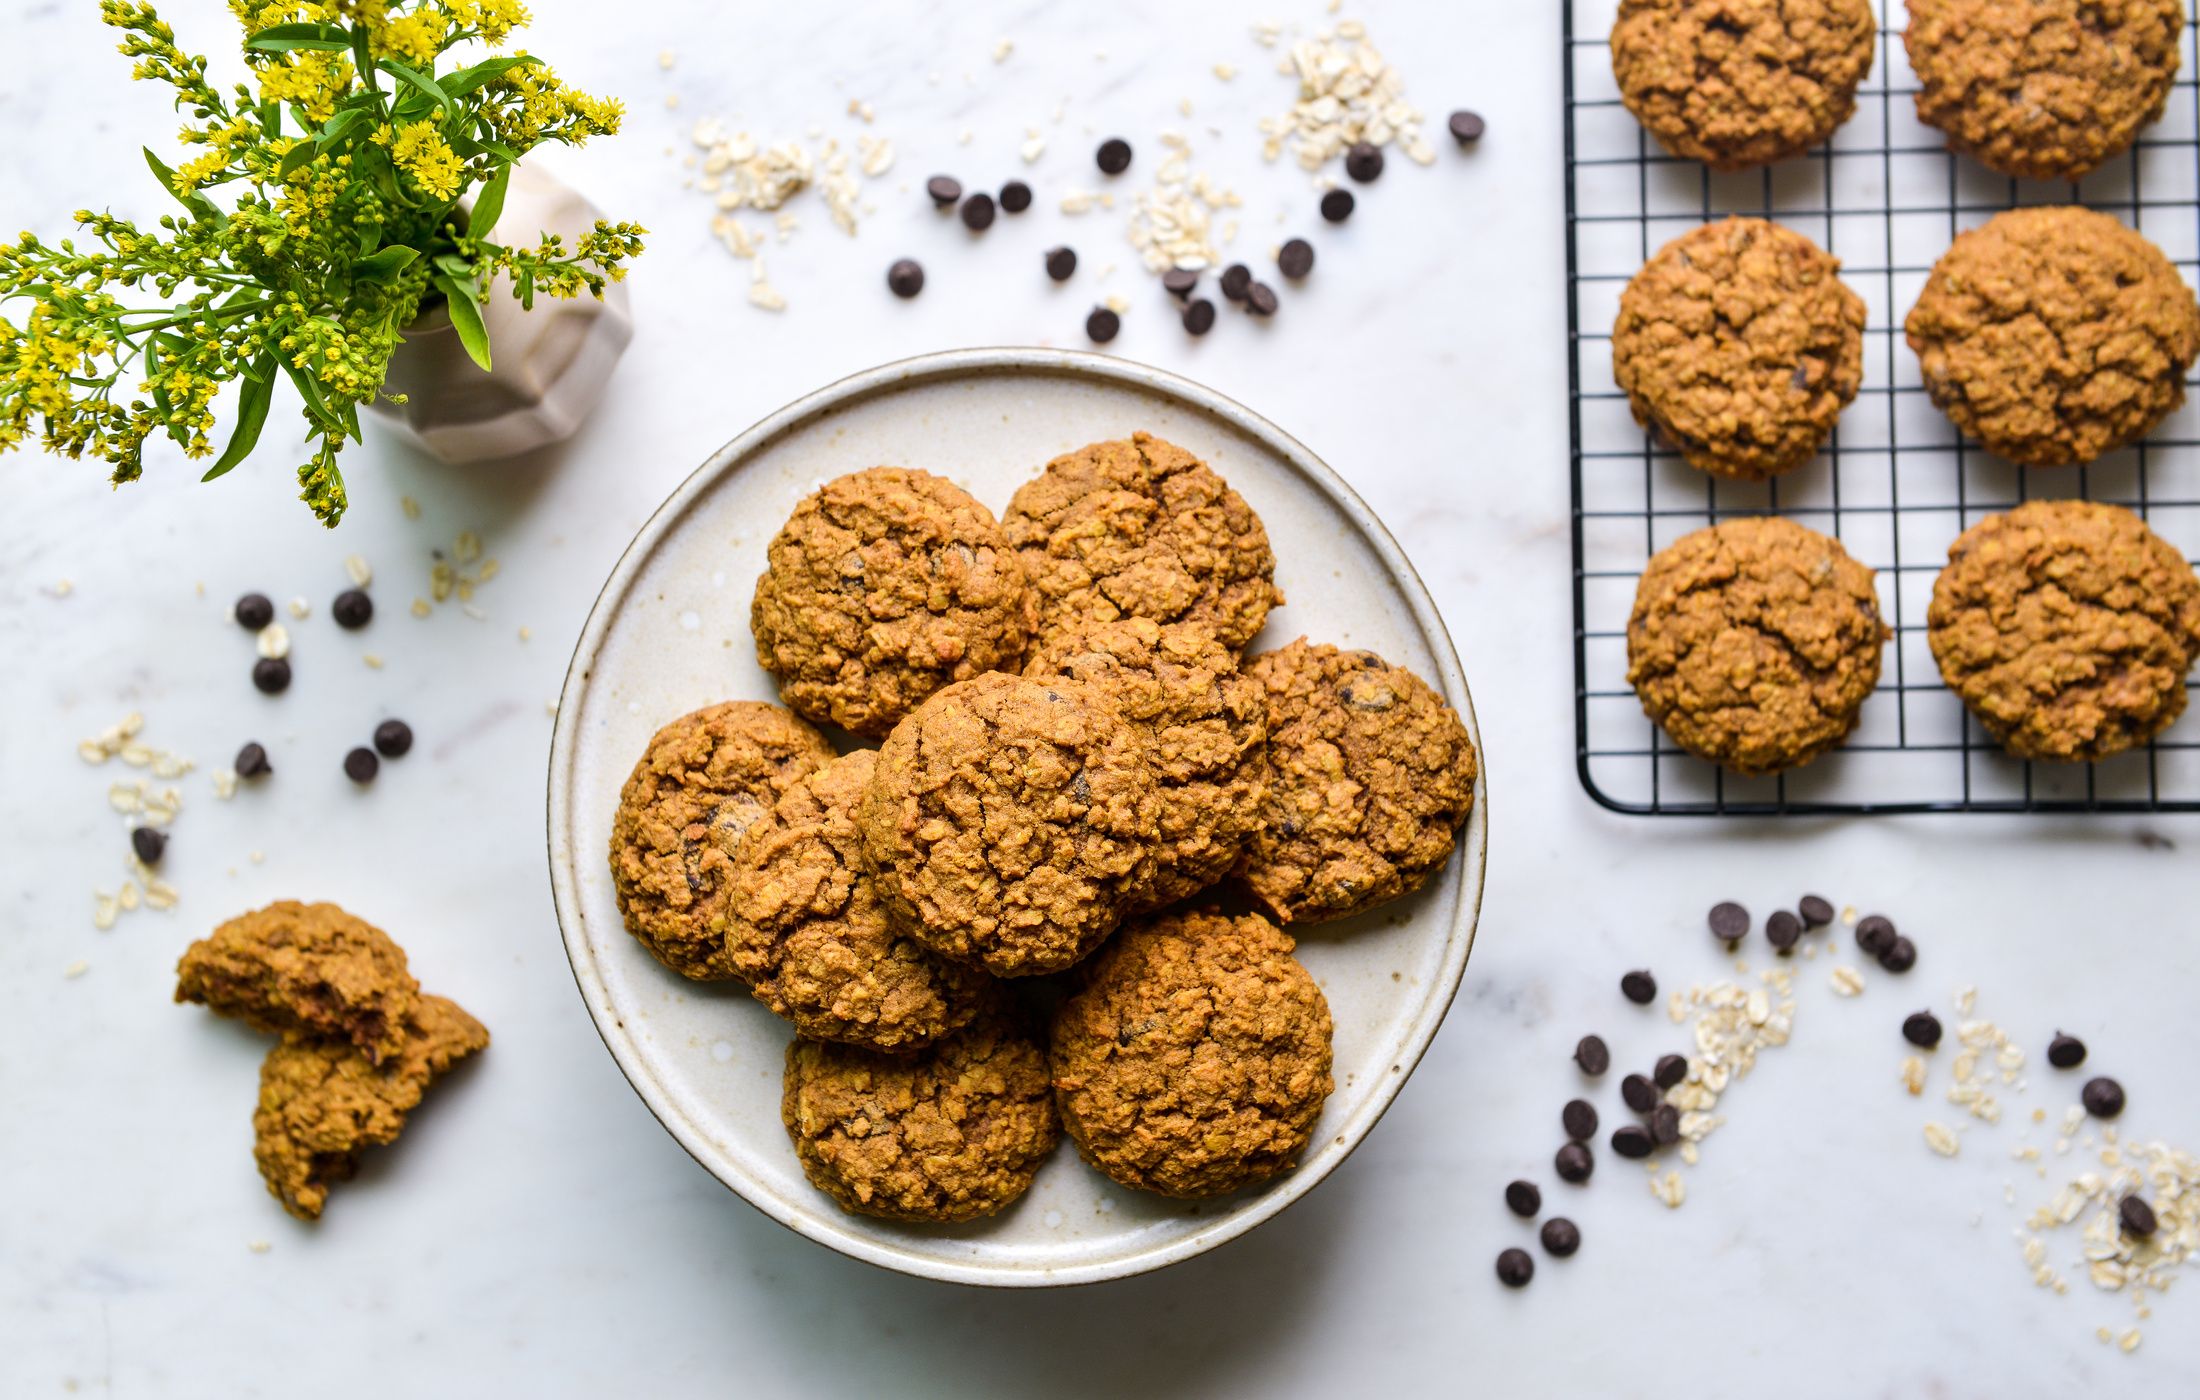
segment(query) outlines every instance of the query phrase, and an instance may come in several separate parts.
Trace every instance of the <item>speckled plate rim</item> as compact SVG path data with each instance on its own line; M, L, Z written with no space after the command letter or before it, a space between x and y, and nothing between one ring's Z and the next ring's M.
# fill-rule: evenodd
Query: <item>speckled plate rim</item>
M603 585L579 636L560 695L547 774L547 845L556 916L577 987L602 1040L634 1090L683 1149L723 1184L772 1220L833 1250L888 1270L940 1281L999 1287L1070 1286L1138 1275L1194 1257L1252 1231L1313 1190L1365 1140L1423 1057L1455 998L1472 949L1487 873L1488 759L1457 652L1427 588L1386 527L1344 480L1304 445L1260 415L1217 391L1151 366L1090 352L1024 347L988 347L937 352L881 365L832 383L770 414L714 452L646 521ZM1031 1270L959 1263L907 1251L838 1229L835 1222L789 1209L672 1103L612 1008L586 932L575 861L587 856L573 851L573 792L582 698L602 647L644 565L702 495L765 446L822 415L872 395L926 382L997 372L1103 380L1176 400L1261 442L1352 523L1382 560L1436 663L1436 684L1465 724L1481 762L1472 812L1444 881L1460 882L1439 968L1397 1043L1394 1071L1369 1088L1344 1122L1324 1127L1343 1149L1235 1201L1203 1228L1160 1245L1081 1265Z

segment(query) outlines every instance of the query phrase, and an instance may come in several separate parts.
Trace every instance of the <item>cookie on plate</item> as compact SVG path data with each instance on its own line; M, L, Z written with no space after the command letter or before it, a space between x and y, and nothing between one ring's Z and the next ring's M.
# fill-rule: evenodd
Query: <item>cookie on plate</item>
M781 1115L808 1180L850 1212L904 1222L954 1222L996 1214L1021 1196L1059 1140L1060 1130L1044 1052L1003 998L996 998L973 1022L925 1050L901 1057L853 1046L798 1039L787 1048Z
M300 1035L354 1048L373 1064L404 1053L407 1041L405 1019L420 992L403 950L381 930L332 903L284 900L226 921L187 949L178 966L176 1002L202 1004L218 1014L236 1018L262 1031Z
M1623 293L1613 336L1614 373L1637 421L1672 443L1695 468L1720 476L1758 481L1792 471L1815 455L1862 384L1865 303L1837 277L1840 263L1802 234L1759 219L1737 217L1698 227L1669 242L1638 272Z
M1007 978L1061 971L1084 956L1113 930L1126 908L1147 895L1157 870L1156 834L1159 806L1145 743L1111 705L1076 680L1041 681L998 671L950 686L932 697L887 738L856 816L880 893L894 919L937 952Z
M1249 660L1245 670L1262 685L1269 716L1270 781L1257 828L1238 873L1254 894L1281 922L1317 922L1355 915L1420 887L1447 861L1473 806L1478 756L1459 716L1420 678L1370 652L1309 645L1303 638Z
M1909 0L1905 45L1918 81L1916 108L1920 120L1944 132L1951 147L2006 175L2075 181L2131 146L2141 129L2161 118L2179 66L2186 0Z
M2036 500L1977 522L1954 542L1928 611L1928 639L1944 678L1995 740L2018 757L2065 761L2095 761L2148 742L2168 727L2187 707L2186 676L2200 652L2200 580L2183 557L2133 513L2118 506L2075 500Z
M1050 635L1029 660L1024 674L1034 679L1061 677L1086 682L1143 735L1159 793L1159 872L1143 905L1160 908L1215 884L1236 864L1257 826L1267 784L1267 714L1261 683L1239 670L1236 656L1196 623L1163 625L1142 617L1071 626Z
M1878 27L1870 0L1622 0L1610 40L1614 71L1625 104L1668 151L1726 172L1784 160L1824 141L1855 112L1857 87L1872 65Z
M1092 444L1049 462L1042 474L1016 491L1003 518L1004 531L1019 553L1039 599L1042 632L1084 622L1139 617L1162 623L1186 621L1204 625L1230 650L1240 650L1258 632L1269 610L1284 601L1273 583L1274 559L1262 522L1235 490L1195 456L1142 431L1127 439Z
M733 973L749 984L756 998L806 1036L898 1052L922 1047L968 1022L985 996L988 979L976 969L943 960L892 924L865 865L853 814L875 769L876 752L863 749L841 758L794 784L737 844L728 874L726 956Z
M735 701L711 706L679 718L658 731L624 784L613 824L608 856L618 904L630 932L666 966L695 980L721 980L735 975L725 955L726 879L738 838L794 784L834 760L834 750L816 730L782 708L755 702Z
M2161 249L2108 214L2072 206L2031 206L1999 213L1980 227L1961 233L1936 264L1906 322L1907 341L1919 358L1927 392L1958 428L2010 461L2034 466L2081 465L2146 434L2184 402L2184 377L2200 353L2200 303Z
M1681 749L1741 774L1769 774L1802 765L1844 741L1859 722L1861 707L1877 683L1889 630L1882 620L1872 571L1849 556L1837 540L1781 517L1734 518L1682 537L1652 558L1640 581L1628 628L1628 678L1647 714Z
M1273 1178L1297 1164L1332 1088L1332 1020L1323 993L1293 955L1294 941L1262 917L1179 912L1125 928L1079 975L1080 988L1060 1006L1051 1024L1049 1060L1064 1126L1086 1160L1120 1184L1179 1198L1214 1197Z
M880 467L836 478L804 499L768 548L768 570L759 578L750 613L759 662L779 679L781 699L800 714L876 739L930 695L951 682L1021 662L1037 614L1022 564L1003 538L993 513L951 482L918 470Z

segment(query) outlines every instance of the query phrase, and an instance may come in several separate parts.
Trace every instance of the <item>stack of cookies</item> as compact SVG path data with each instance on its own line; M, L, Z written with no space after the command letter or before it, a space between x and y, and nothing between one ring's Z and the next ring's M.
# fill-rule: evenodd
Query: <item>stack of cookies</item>
M998 1213L1024 1192L1065 1128L1086 1160L1121 1184L1183 1198L1220 1195L1267 1180L1297 1161L1332 1084L1328 1005L1279 925L1346 918L1419 888L1445 864L1471 808L1478 760L1460 719L1422 679L1373 655L1305 642L1240 659L1281 597L1265 527L1243 497L1191 453L1143 433L1057 457L996 516L950 481L908 468L871 468L828 482L801 502L771 545L750 613L759 655L788 708L731 701L679 718L655 735L624 788L610 843L613 880L629 930L667 967L695 980L738 979L796 1031L784 1071L783 1118L808 1178L848 1210L890 1219L953 1222ZM881 744L839 754L816 725Z
M2071 205L2013 208L1958 236L1933 269L1904 326L1929 396L1958 429L1998 456L2029 467L2082 466L2142 438L2184 403L2185 376L2200 355L2200 302L2161 249L2110 215ZM1945 679L1995 740L2018 757L2093 762L2152 740L2186 708L2186 673L2200 655L2200 580L2171 546L2119 506L2041 500L1981 521L1955 541L1928 614L1930 644ZM1831 538L1789 520L1734 517L1678 540L1650 560L1628 625L1629 678L1650 717L1684 750L1745 775L1790 770L1846 740L1878 680L1886 628L1873 574ZM1865 302L1839 280L1839 263L1803 235L1759 218L1732 218L1683 233L1652 257L1624 291L1613 338L1615 376L1637 419L1703 473L1762 482L1813 461L1862 385ZM1956 148L2011 176L2075 180L2122 152L2161 114L2179 63L2184 0L1911 0L1906 46L1918 79L1917 112ZM1626 104L1669 151L1725 171L1768 164L1824 141L1852 112L1877 34L1869 0L1623 0L1610 45Z

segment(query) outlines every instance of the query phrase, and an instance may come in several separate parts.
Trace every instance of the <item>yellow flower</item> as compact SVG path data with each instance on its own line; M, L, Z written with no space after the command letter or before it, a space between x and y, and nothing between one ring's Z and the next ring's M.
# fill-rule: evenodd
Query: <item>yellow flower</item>
M511 31L527 24L531 17L519 0L446 0L446 8L457 25L476 30L484 41L492 45L500 43Z
M281 56L260 71L260 92L263 99L296 104L314 124L326 122L334 113L335 104L350 90L354 74L349 56L321 51L303 51Z
M176 194L186 194L225 170L231 162L229 156L217 149L194 159L175 171Z
M455 154L432 122L421 121L408 124L398 129L390 144L392 161L410 176L422 191L438 198L454 198L460 188L461 166Z
M444 23L441 16L429 10L422 10L387 21L371 37L376 52L406 60L416 66L424 67L432 63L444 45Z

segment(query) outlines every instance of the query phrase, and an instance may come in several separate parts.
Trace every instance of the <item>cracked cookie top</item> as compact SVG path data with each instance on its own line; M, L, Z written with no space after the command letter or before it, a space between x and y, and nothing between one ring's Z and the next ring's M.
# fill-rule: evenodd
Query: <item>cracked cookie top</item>
M1930 645L1946 681L1999 743L2019 757L2068 761L2097 760L2147 742L2169 726L2187 706L2186 676L2200 652L2200 581L2184 558L2134 514L2118 506L2074 500L2036 500L1978 522L1958 538L1936 583L1928 615Z
M1128 904L1145 896L1155 875L1158 803L1144 742L1107 702L1078 682L993 673L948 687L927 701L886 739L857 817L881 895L892 915L935 951L1007 978L1058 971L1078 961L1112 931Z
M1729 172L1785 159L1825 140L1855 112L1855 90L1872 65L1877 28L1870 0L1623 0L1610 38L1614 72L1626 105L1668 151Z
M1042 632L1082 622L1141 617L1163 623L1186 621L1204 625L1231 651L1242 649L1258 631L1270 609L1284 601L1273 583L1274 559L1261 519L1225 481L1190 453L1140 431L1130 439L1095 443L1055 459L1014 494L1002 524L1039 596Z
M1022 564L1006 542L992 513L958 486L919 470L881 467L838 477L804 499L768 548L768 569L759 579L750 614L760 663L779 678L781 699L803 716L877 739L942 685L1020 662L1037 616Z
M1919 119L1947 134L1949 145L2006 175L2075 181L2130 146L2142 127L2161 118L2179 65L2185 0L1909 0L1905 45L1919 84L1915 100Z
M1732 519L1685 536L1654 556L1641 578L1628 627L1629 678L1646 712L1683 750L1742 774L1765 774L1799 766L1842 742L1852 732L1880 674L1883 648L1891 633L1881 618L1872 571L1849 556L1838 541L1781 517Z
M1059 1007L1050 1032L1050 1065L1064 1126L1086 1160L1121 1184L1179 1198L1215 1197L1271 1178L1293 1167L1310 1140L1323 1103L1332 1089L1332 1020L1323 993L1292 955L1294 941L1262 917L1181 912L1127 928L1079 974L1080 988Z
M334 904L284 900L231 919L189 946L179 963L175 1001L203 1004L218 1014L237 1018L262 1031L300 1034L356 1048L372 1064L402 1053L406 1043L405 1019L420 991L402 949L381 930Z
M2200 352L2200 303L2161 250L2110 215L2078 207L2034 206L2004 212L1959 236L1936 264L1906 323L1907 341L1920 359L1925 388L1958 428L2001 457L2031 466L2081 465L2142 436L2184 402L2184 376Z
M951 1222L993 1215L1022 1195L1059 1139L1060 1129L1042 1050L999 995L971 1024L915 1055L897 1057L853 1046L797 1039L787 1048L781 1116L808 1180L850 1212L905 1222Z
M1270 785L1239 874L1257 897L1284 923L1345 918L1417 889L1447 861L1473 805L1478 756L1459 716L1420 678L1370 652L1310 645L1303 639L1252 659L1245 669L1262 687L1269 718Z
M891 924L864 862L853 814L875 769L875 751L854 751L793 785L736 846L728 878L726 953L730 967L774 1013L791 1020L800 1035L898 1052L923 1046L969 1021L979 1005L987 980L980 971L943 960Z
M1840 264L1804 235L1760 219L1731 218L1694 229L1669 242L1637 273L1623 293L1613 336L1614 371L1638 422L1661 433L1699 470L1734 478L1763 479L1801 467L1817 451L1862 383L1865 304L1837 275Z
M738 700L711 706L679 718L658 731L625 783L613 823L608 855L618 903L630 932L666 966L695 980L721 980L735 975L725 955L726 887L733 851L741 835L795 783L834 760L833 748L811 726L776 706Z

